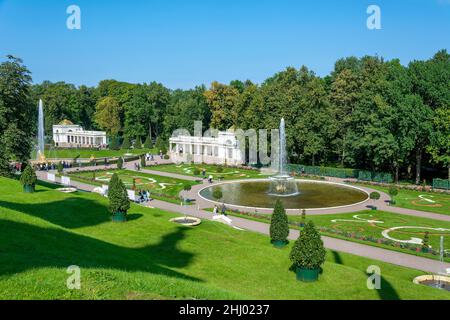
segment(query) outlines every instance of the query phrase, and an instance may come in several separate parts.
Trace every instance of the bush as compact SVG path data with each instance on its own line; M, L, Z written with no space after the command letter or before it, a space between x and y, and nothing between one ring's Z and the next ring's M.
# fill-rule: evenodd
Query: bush
M422 244L422 249L424 250L428 250L430 248L429 243L429 232L427 231L424 236Z
M149 149L153 148L152 147L152 143L151 138L149 135L146 138L145 142L144 143L144 148Z
M325 262L326 252L324 245L319 233L316 229L312 221L309 221L301 232L299 237L295 243L290 254L290 259L295 267L298 267L304 269L309 269L311 270L320 268L323 263Z
M120 144L119 137L115 136L113 137L112 137L110 141L109 148L111 150L120 150Z
M197 176L200 175L200 170L197 168L196 167L193 171L193 174Z
M135 142L134 145L134 149L142 149L142 145L141 138L139 137L137 137Z
M141 156L140 159L140 163L142 168L143 168L147 165L146 164L145 156Z
M391 186L389 187L389 191L388 191L390 196L393 197L397 196L398 195L398 191L397 187L393 186Z
M216 201L220 201L223 197L223 192L219 189L215 189L212 194L213 197Z
M57 171L59 174L63 173L64 168L62 162L60 161L57 165Z
M117 163L117 167L119 170L123 168L123 158L121 157L119 157Z
M192 188L193 187L189 184L185 184L183 188L185 192L186 191L190 191Z
M163 158L166 160L169 160L170 158L170 156L166 154L166 156L165 154Z
M108 196L109 200L109 209L112 214L118 213L122 213L126 214L130 207L130 202L128 198L127 190L125 186L117 174L113 174L109 184Z
M272 242L277 242L279 241L286 242L289 234L289 225L288 218L282 203L280 200L277 200L272 217L270 227L270 236Z
M126 150L131 148L131 143L129 138L127 137L125 137L122 144L121 149L125 149Z
M36 173L30 164L28 164L22 173L20 179L20 181L22 185L35 186L37 179Z
M164 139L160 136L156 139L155 146L157 149L158 154L160 150L165 154L167 153L167 144Z
M370 192L370 199L373 200L379 200L381 196L380 193L376 192L372 192L371 194Z
M217 173L222 173L224 170L225 169L221 166L218 166L216 170Z

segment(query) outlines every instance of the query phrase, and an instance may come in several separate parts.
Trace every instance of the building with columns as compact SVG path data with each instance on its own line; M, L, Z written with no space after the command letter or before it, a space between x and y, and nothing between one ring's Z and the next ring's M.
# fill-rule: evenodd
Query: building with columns
M240 149L240 145L235 133L231 130L224 132L218 132L217 137L202 137L186 135L182 135L175 137L169 138L169 154L173 162L177 163L186 162L190 162L212 164L224 164L233 166L237 166L245 164L245 158Z
M107 148L107 141L106 132L100 131L85 131L80 125L76 125L66 119L57 125L53 125L53 140L56 147L73 148Z

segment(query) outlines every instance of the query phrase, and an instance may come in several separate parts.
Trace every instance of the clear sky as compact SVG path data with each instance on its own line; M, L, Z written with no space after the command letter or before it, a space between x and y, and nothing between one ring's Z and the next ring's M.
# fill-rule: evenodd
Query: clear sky
M95 85L102 79L114 79L131 82L160 82L171 88L189 88L202 84L208 85L213 81L228 82L233 79L250 80L258 83L289 66L299 67L304 64L321 76L328 74L338 58L353 55L357 56L378 54L388 59L398 58L405 64L414 59L426 59L442 48L450 49L450 0L269 0L70 0L0 0L0 60L8 53L21 57L32 72L35 84L44 80L61 81L77 84ZM376 3L381 9L382 30L370 30L366 27L367 7ZM74 4L81 8L81 30L70 30L66 27L67 7Z

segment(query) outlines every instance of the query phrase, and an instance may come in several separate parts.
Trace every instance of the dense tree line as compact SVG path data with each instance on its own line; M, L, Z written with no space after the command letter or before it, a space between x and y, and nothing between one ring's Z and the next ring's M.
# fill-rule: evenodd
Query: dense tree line
M289 68L270 77L261 84L236 80L226 84L213 82L208 90L204 85L188 90L170 90L155 82L148 84L134 84L110 80L101 81L96 87L76 86L62 82L54 83L46 82L30 86L29 73L23 71L21 83L24 89L17 101L0 98L0 108L11 110L32 101L32 113L39 98L44 100L47 134L50 134L52 125L66 118L89 129L102 129L117 140L154 140L167 141L174 129L185 128L193 132L194 121L202 120L204 129L211 127L223 130L231 128L252 129L276 129L282 116L286 121L288 150L291 162L316 165L334 165L378 171L392 172L397 178L411 178L420 184L423 168L434 168L433 175L450 173L450 55L443 49L427 61L413 61L407 66L401 65L399 60L386 61L378 56L351 57L338 60L330 76L320 77L303 65L300 69ZM8 62L20 66L20 61L12 60L3 64L1 77L7 77ZM0 130L6 130L4 125L0 121ZM0 94L8 90L0 86ZM29 118L19 120L30 122ZM8 86L19 85L11 82ZM6 86L4 79L0 85Z

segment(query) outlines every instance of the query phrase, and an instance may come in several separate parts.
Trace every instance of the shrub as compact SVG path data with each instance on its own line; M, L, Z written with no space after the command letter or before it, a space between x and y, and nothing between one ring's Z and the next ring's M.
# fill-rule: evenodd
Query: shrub
M306 210L304 209L302 210L301 219L301 225L302 227L305 226L306 222Z
M115 137L112 137L110 141L109 148L111 150L119 150L120 148L120 142L118 137L117 136L113 136Z
M130 149L131 147L131 143L129 138L127 137L125 137L122 144L121 149Z
M295 243L290 254L290 259L295 267L298 267L304 269L316 269L320 268L325 261L326 251L322 240L319 233L316 229L312 221L309 221L301 232L299 237Z
M123 167L123 158L121 157L119 157L117 163L117 167L120 171Z
M392 200L391 201L392 204L396 204L395 203L394 197L398 195L398 191L397 187L393 186L390 186L388 192L391 197Z
M156 139L155 146L158 149L157 152L161 151L159 150L163 151L163 154L165 154L164 150L168 151L166 146L168 143L166 144L165 140L160 136Z
M170 158L170 156L166 154L166 156L165 154L163 158L166 160L169 160Z
M274 242L278 241L287 242L287 238L289 234L289 225L288 218L286 214L285 210L281 201L277 199L272 217L270 227L270 233L271 241Z
M28 164L22 173L20 179L21 184L24 185L33 186L36 184L37 178L36 174L33 168L30 164Z
M197 176L200 175L200 170L197 168L195 168L193 172L193 174Z
M139 137L137 137L135 142L134 144L134 148L137 149L142 149L142 145L141 138Z
M130 207L130 202L128 198L127 190L125 186L117 174L113 174L109 184L108 199L109 197L109 209L111 213L122 213L126 214Z
M146 165L146 163L145 156L141 156L140 159L140 161L141 167L145 167Z
M60 175L63 171L64 169L62 162L60 161L57 165L57 171Z
M429 243L429 232L427 231L424 236L422 245L422 249L427 250L430 248Z
M376 192L372 192L371 194L370 192L370 199L373 200L379 200L381 196L380 193Z
M216 170L217 173L222 173L224 170L225 169L221 166L218 166Z
M189 184L185 184L183 188L185 192L186 191L190 191L192 188L193 187Z
M144 148L149 149L153 148L152 147L152 143L150 135L149 134L146 138L145 142L144 143Z
M220 201L223 197L223 192L219 189L215 189L212 194L213 197L216 201Z

